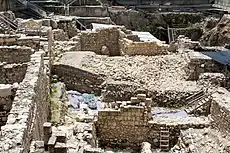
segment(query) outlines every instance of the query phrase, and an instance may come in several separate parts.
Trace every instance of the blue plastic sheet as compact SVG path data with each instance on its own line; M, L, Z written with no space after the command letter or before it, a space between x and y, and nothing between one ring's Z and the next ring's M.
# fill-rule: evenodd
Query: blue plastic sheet
M225 65L230 66L230 51L219 51L217 52L202 52L202 54L203 54L210 57L211 58L216 61L220 63Z
M88 108L96 110L100 109L100 103L101 103L99 99L93 94L84 93L82 94L76 91L68 91L68 98L70 103L70 107L73 109L79 109L81 105L81 104L85 104L89 107Z

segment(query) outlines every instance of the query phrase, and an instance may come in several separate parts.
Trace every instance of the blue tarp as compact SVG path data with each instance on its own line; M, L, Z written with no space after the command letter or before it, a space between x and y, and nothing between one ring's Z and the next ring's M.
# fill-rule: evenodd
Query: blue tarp
M230 66L230 51L219 51L217 52L202 52L202 54L203 54L210 57L211 58L216 61L220 63L225 65Z

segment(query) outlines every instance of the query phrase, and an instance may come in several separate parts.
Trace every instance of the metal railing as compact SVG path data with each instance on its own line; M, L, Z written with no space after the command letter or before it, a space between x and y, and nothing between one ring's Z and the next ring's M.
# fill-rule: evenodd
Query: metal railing
M36 13L42 17L47 17L47 15L46 11L42 9L42 8L37 5L26 0L16 0L25 6L27 8L25 9L31 10Z
M9 18L2 14L0 14L0 18L5 24L9 25L10 28L14 30L16 30L18 27L14 22L9 19Z

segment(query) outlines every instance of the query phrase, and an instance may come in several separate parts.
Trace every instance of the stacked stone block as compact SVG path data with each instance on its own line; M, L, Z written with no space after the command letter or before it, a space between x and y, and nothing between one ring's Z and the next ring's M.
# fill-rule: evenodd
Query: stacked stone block
M220 64L208 57L201 54L202 53L197 53L199 55L189 55L190 59L186 72L189 77L188 76L188 80L198 80L200 75L200 74L205 73L220 73L225 72L225 68ZM191 54L195 54L196 53L191 53Z
M30 146L32 140L42 140L43 136L43 123L48 120L49 114L49 102L47 101L49 90L49 80L46 74L46 71L44 65L44 58L43 60L44 51L34 53L31 57L31 61L28 64L27 72L23 80L20 84L14 99L12 103L12 109L10 110L6 125L1 127L1 131L2 135L0 143L0 152L29 152Z
M29 47L13 46L0 46L0 62L15 63L20 63L29 62L30 60L30 55L33 54L33 50Z
M101 146L124 147L131 147L134 149L140 149L142 142L149 142L152 146L152 148L160 148L160 141L167 141L161 138L162 134L162 128L167 129L168 133L168 142L168 146L164 149L167 150L177 142L177 138L179 137L181 129L196 128L203 128L209 126L210 123L207 118L203 118L189 117L184 120L178 119L170 119L159 117L152 117L151 110L152 99L146 98L146 94L138 94L137 97L132 97L130 101L125 102L117 103L118 109L111 109L99 111L97 123L96 121L95 126L96 124L97 137Z
M18 82L16 83L20 83L23 80L26 73L27 68L27 64L25 63L21 63L23 64L0 64L0 83L5 84L12 84Z
M103 46L105 46L107 47L109 51L109 55L113 55L112 56L116 55L120 55L119 40L120 34L119 29L115 28L110 28L108 29L104 29L94 32L83 32L80 34L81 46L81 50L88 51L92 51L98 54L101 54L101 50Z
M228 134L230 133L230 106L229 108L230 104L229 98L230 94L227 90L223 88L219 88L217 93L215 93L212 95L213 99L212 101L211 108L210 112L212 120L212 126L223 133Z
M103 78L99 75L89 71L84 70L74 67L69 66L67 65L57 64L52 66L52 72L53 74L58 76L65 84L67 88L72 90L76 90L83 93L89 93L93 91L96 93L100 93L101 84L104 82Z
M124 147L132 145L134 147L140 146L140 145L146 138L148 130L147 124L151 117L150 107L151 99L147 98L145 94L141 94L136 97L133 97L130 102L129 105L121 105L119 110L103 110L99 112L98 121L96 122L97 132L97 136L101 145L109 145L118 144Z
M126 38L124 38L120 40L120 44L121 54L124 55L143 55L150 56L161 55L165 55L167 54L167 50L168 46L166 44L155 42L135 42Z
M52 129L51 123L47 122L43 124L43 128L44 134L43 141L35 141L35 142L31 144L30 151L32 153L36 153L40 150L41 152L54 153L67 153L67 148L66 144L67 140L66 134L64 132L58 131L53 132ZM40 144L39 147L35 148L38 144Z
M12 87L13 86L9 85L0 84L0 127L6 124L8 113L10 111L12 103L12 97L11 99L12 94L11 89L12 91Z
M3 46L13 46L11 45L25 46L33 48L36 51L38 51L40 47L40 37L38 36L30 36L16 35L0 34L0 45Z

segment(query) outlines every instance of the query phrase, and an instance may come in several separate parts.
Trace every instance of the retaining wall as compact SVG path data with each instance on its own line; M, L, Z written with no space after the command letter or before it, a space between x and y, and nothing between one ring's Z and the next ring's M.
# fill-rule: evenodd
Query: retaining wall
M212 123L213 127L217 129L223 133L228 134L230 133L230 98L230 92L223 88L219 88L216 93L212 94L213 100L211 104L211 108L210 111L211 117L213 121Z
M72 90L76 90L83 93L90 93L94 91L96 93L100 93L101 89L101 85L104 81L102 77L92 72L87 71L74 67L69 66L67 65L57 64L52 66L52 72L53 74L58 76L65 84L67 88Z
M98 118L96 123L97 131L97 137L101 146L124 147L131 147L136 149L140 148L142 142L148 142L152 144L152 148L160 148L160 132L162 127L169 129L169 146L174 146L179 136L181 129L196 128L203 128L209 126L209 122L207 118L191 117L183 118L173 118L155 117L151 118L151 114L145 107L141 106L125 106L117 110L105 110L99 111Z
M31 57L31 62L29 62L25 77L23 81L20 84L15 97L12 103L12 109L10 110L6 125L1 127L0 152L3 153L25 153L29 152L30 144L32 140L42 140L43 136L43 123L46 122L49 116L49 103L48 98L49 88L48 83L49 85L49 80L46 74L46 70L44 66L43 59L44 52L35 52Z
M30 60L30 55L35 51L29 47L13 46L0 46L0 62L13 63L20 63L29 62Z
M156 42L135 42L126 38L124 38L120 40L121 48L121 54L126 55L144 55L148 56L163 55L167 54L167 49L168 45Z
M101 50L103 46L105 46L107 47L109 51L109 55L120 55L120 50L118 41L120 36L119 30L115 28L108 28L110 29L105 29L94 32L81 32L80 36L81 46L81 50L86 51L92 51L98 54L101 54Z

